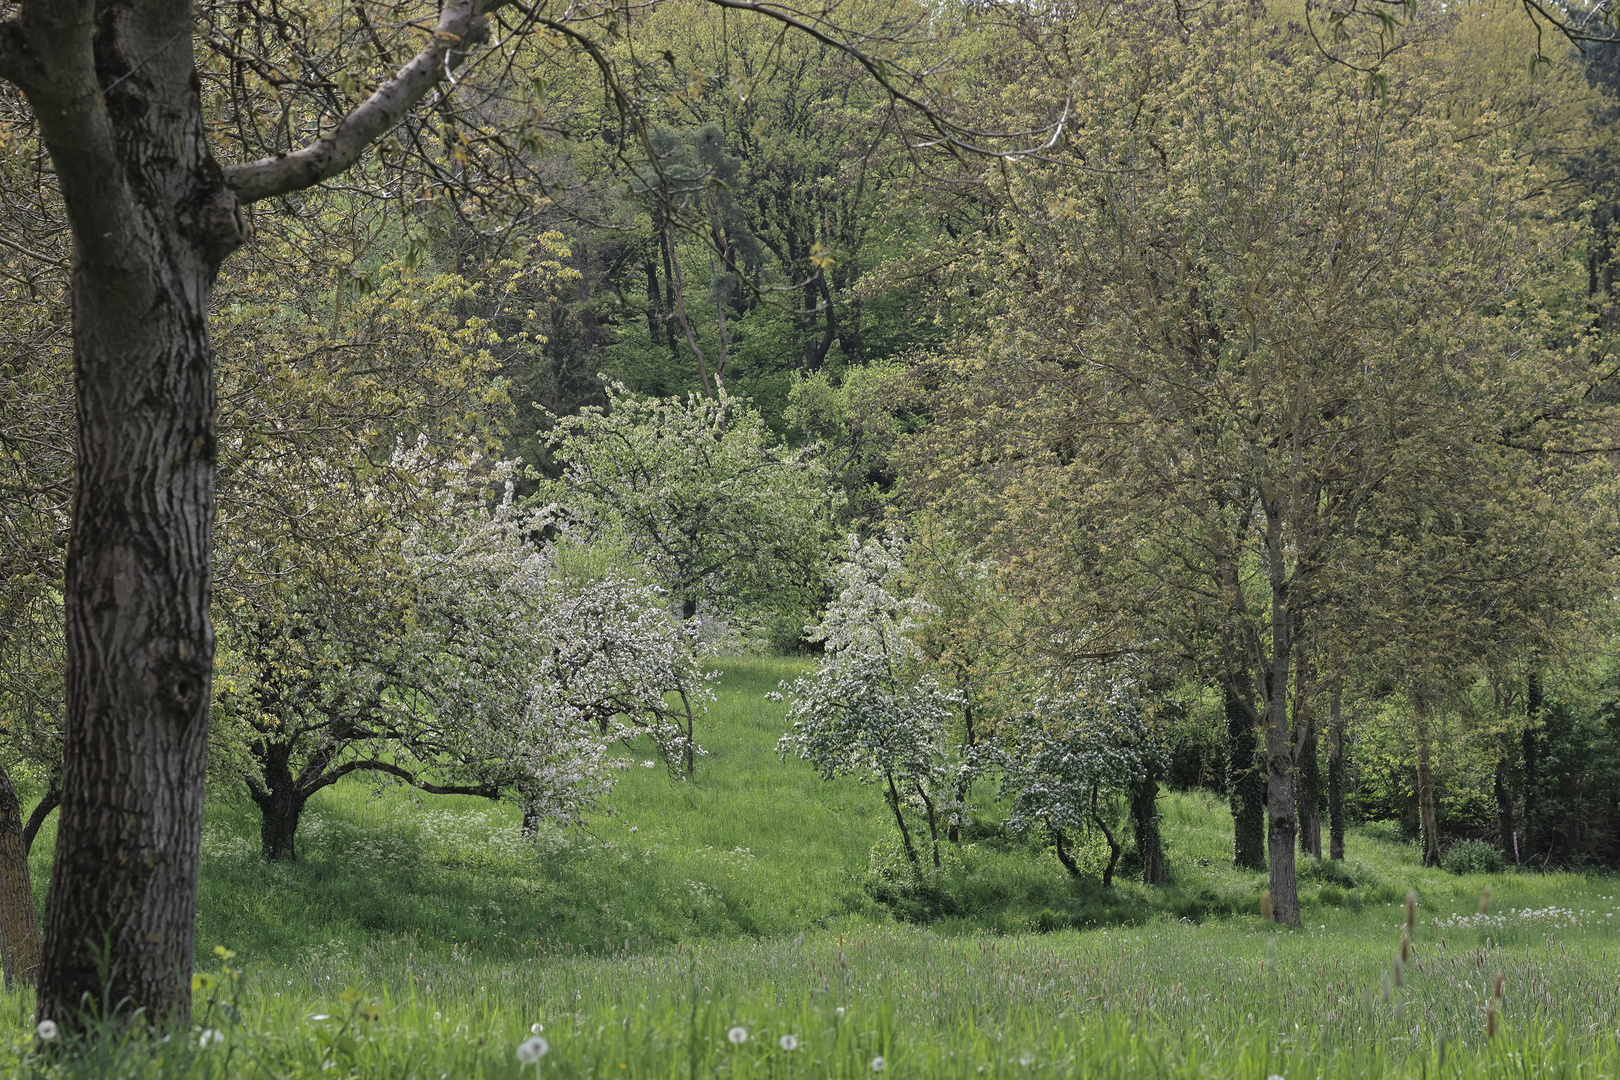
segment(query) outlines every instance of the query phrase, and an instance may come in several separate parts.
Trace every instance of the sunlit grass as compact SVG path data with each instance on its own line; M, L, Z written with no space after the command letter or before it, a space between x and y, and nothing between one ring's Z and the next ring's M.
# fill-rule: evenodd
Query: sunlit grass
M1072 880L1053 857L1001 832L989 810L926 894L880 900L868 854L890 843L879 793L853 781L821 782L805 764L775 757L782 710L762 695L797 666L785 660L734 661L700 739L711 749L692 785L633 760L612 800L618 810L583 833L551 831L526 841L511 807L345 784L312 802L294 866L259 861L253 806L216 798L208 810L197 966L217 970L216 944L232 947L245 976L198 992L196 1023L226 1037L203 1045L201 1029L155 1049L111 1033L64 1075L466 1077L826 1077L875 1076L931 1077L1607 1076L1620 1072L1614 943L1620 881L1566 874L1459 877L1420 868L1416 850L1381 829L1353 830L1343 866L1301 861L1305 927L1287 931L1257 918L1262 875L1230 868L1230 819L1220 798L1199 792L1166 795L1161 804L1173 883L1165 889ZM0 998L11 1040L0 1066L13 1073L36 1069L28 994ZM1394 975L1407 888L1420 892L1415 958ZM515 1053L538 1023L549 1052L528 1066ZM1492 983L1505 976L1499 1033L1486 1037ZM1495 894L1488 918L1477 913L1487 880Z

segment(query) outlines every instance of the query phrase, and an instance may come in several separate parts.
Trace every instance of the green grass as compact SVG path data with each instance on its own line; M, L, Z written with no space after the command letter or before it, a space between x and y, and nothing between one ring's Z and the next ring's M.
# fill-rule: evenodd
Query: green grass
M1353 829L1344 865L1301 863L1305 926L1289 932L1257 918L1262 876L1230 868L1230 819L1221 800L1202 793L1168 794L1162 802L1173 884L1160 888L1071 880L1053 857L1005 834L990 809L937 876L916 885L880 872L896 858L879 792L852 781L823 782L803 763L776 759L782 709L762 696L797 668L789 661L731 661L694 786L632 763L613 798L618 811L584 832L550 831L523 841L514 808L350 784L314 800L300 835L300 863L268 866L257 859L257 813L248 802L217 798L209 805L198 932L199 969L218 969L214 946L229 946L245 975L197 992L196 1025L223 1031L220 1045L178 1039L156 1048L110 1032L78 1063L50 1065L31 1055L28 995L0 998L12 1039L0 1052L6 1072L73 1076L656 1077L870 1077L879 1055L890 1077L1606 1076L1620 1074L1615 927L1620 880L1567 874L1455 876L1419 867L1416 850L1379 828ZM1421 893L1415 961L1391 982L1408 887ZM539 1067L519 1068L513 1050L540 1023L552 1048ZM1501 1033L1487 1041L1484 1007L1496 972L1507 976ZM1490 918L1475 914L1486 882L1495 894ZM733 1025L747 1030L745 1043L726 1040Z

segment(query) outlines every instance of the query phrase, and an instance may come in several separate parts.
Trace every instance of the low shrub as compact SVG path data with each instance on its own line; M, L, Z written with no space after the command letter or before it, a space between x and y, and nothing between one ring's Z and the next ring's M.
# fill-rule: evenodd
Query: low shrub
M1463 840L1452 844L1443 856L1442 865L1445 870L1455 874L1483 873L1492 874L1502 872L1503 863L1500 853L1489 844L1476 840Z

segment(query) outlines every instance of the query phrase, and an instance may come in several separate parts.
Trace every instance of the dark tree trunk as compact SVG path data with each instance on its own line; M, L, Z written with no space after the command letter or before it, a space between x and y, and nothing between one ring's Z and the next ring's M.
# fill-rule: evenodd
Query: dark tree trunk
M1048 823L1048 829L1054 845L1056 856L1072 877L1077 878L1081 876L1080 868L1066 849L1064 832Z
M966 815L968 798L970 794L972 778L970 773L964 769L959 779L955 790L953 812L949 824L947 836L951 843L960 843L960 823ZM965 746L970 750L976 746L976 726L971 694L964 688L964 700Z
M244 218L205 142L192 54L193 13L187 4L28 3L7 29L3 73L25 89L55 166L73 234L72 290L78 445L73 521L64 588L67 659L63 792L39 983L38 1014L75 1029L85 997L163 1022L183 1022L188 1011L213 639L209 613L215 436L208 303L218 265L247 236Z
M41 955L41 936L28 861L28 844L25 838L20 804L7 773L0 767L0 964L3 968L5 987L9 992L34 984Z
M1156 803L1159 790L1157 773L1150 771L1147 775L1138 778L1132 786L1132 818L1138 852L1142 863L1142 881L1148 885L1158 885L1166 882L1166 875L1162 837Z
M263 787L256 784L250 789L250 796L261 811L261 854L266 861L296 861L296 832L310 793L301 789L290 767L291 748L282 744L268 744L260 756L260 771L263 778Z
M1093 787L1090 808L1093 821L1102 833L1109 848L1110 855L1102 877L1102 883L1105 888L1111 887L1113 876L1121 856L1121 847L1098 808L1099 789Z
M1302 853L1318 859L1322 858L1321 839L1321 775L1318 757L1319 750L1314 713L1308 709L1303 721L1309 725L1303 741L1299 771L1300 787L1298 812L1301 826L1300 847Z
M1498 809L1499 847L1505 860L1517 862L1517 854L1514 848L1514 833L1516 828L1511 781L1511 766L1506 757L1501 755L1496 763L1494 781L1494 792Z
M886 774L887 788L887 800L894 814L901 836L905 852L913 867L918 866L920 861L904 818L901 799L892 774Z
M1229 796L1234 825L1234 863L1239 868L1261 870L1266 868L1265 845L1265 778L1258 765L1258 740L1254 724L1238 692L1229 685L1225 690L1225 711L1229 744L1227 779Z
M1540 838L1539 803L1539 732L1543 702L1543 693L1539 670L1531 670L1527 677L1526 710L1526 725L1522 736L1523 794L1524 811L1522 824L1523 836L1521 847L1524 852L1533 852Z
M1331 704L1328 791L1330 831L1329 853L1331 859L1341 861L1345 858L1345 825L1344 802L1345 752L1341 689L1335 682Z
M171 0L22 0L0 24L0 76L24 92L54 166L72 237L74 372L78 437L72 530L63 589L66 637L64 764L57 845L51 878L37 1000L38 1014L74 1031L85 1005L184 1030L189 1014L205 756L214 641L210 617L210 557L216 441L208 307L217 269L250 232L241 204L305 188L348 169L488 35L474 0L453 0L441 7L437 28L419 54L350 114L307 147L223 172L206 145L193 48L194 7Z

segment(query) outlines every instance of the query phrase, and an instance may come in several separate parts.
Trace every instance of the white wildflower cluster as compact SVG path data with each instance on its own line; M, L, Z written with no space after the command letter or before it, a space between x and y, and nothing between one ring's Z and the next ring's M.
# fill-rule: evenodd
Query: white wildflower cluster
M1496 914L1474 913L1455 914L1444 919L1438 920L1438 929L1502 929L1512 926L1528 925L1554 929L1575 927L1594 915L1590 912L1550 906L1543 908L1510 909Z
M910 858L917 860L902 810L909 808L924 812L935 846L948 809L949 784L955 773L947 752L947 730L960 696L942 686L916 662L920 652L909 636L932 608L920 599L898 596L904 541L893 535L863 543L855 535L849 538L849 558L835 572L839 593L819 625L808 628L811 639L824 642L826 653L816 673L792 684L789 714L793 729L778 742L779 753L809 760L825 779L846 774L882 784Z

